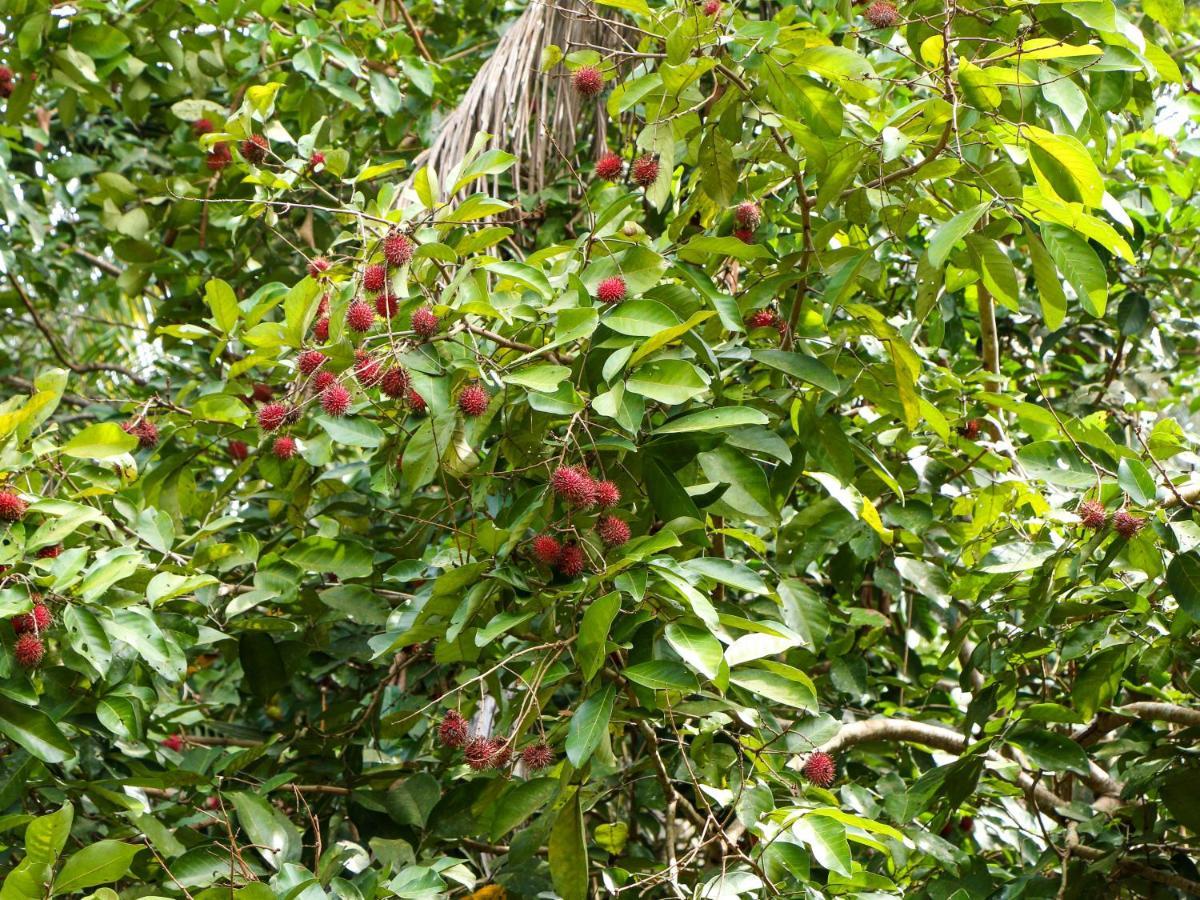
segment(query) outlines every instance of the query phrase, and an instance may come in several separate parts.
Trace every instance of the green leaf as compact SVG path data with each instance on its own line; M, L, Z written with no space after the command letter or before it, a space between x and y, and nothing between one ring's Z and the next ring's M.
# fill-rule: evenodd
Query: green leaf
M612 592L601 597L591 603L582 617L576 647L576 657L585 681L590 681L602 667L610 628L621 606L620 593Z
M815 692L806 684L768 670L747 666L743 666L730 671L730 681L752 693L797 709L814 712L817 708Z
M105 459L133 452L138 447L138 439L127 433L116 423L108 422L89 425L74 435L61 449L64 454L78 458Z
M231 333L238 320L240 311L236 296L231 286L221 279L210 279L205 286L205 300L213 314L214 320L220 332L227 336Z
M694 676L681 664L664 660L653 660L628 667L622 670L623 676L635 683L654 690L671 690L689 692L696 690L696 682Z
M545 806L558 793L559 783L556 778L535 778L528 781L520 782L510 787L494 805L494 811L491 827L491 840L498 840L530 816Z
M557 814L548 839L548 860L552 882L561 900L587 900L589 879L588 874L588 854L580 799L577 790Z
M561 382L570 376L570 369L564 366L548 364L540 364L524 368L504 376L505 383L526 387L532 390L548 393L553 393Z
M723 660L723 651L720 643L707 629L676 623L666 625L665 637L674 651L698 672L710 680L714 680L718 677Z
M841 384L836 375L821 361L805 354L774 349L756 349L751 351L751 357L761 363L808 382L833 394L841 393Z
M1034 728L1023 728L1009 737L1009 742L1021 748L1033 764L1045 771L1058 772L1070 771L1086 777L1090 774L1087 754L1081 746L1065 735Z
M750 425L766 425L769 421L768 417L757 408L738 406L728 406L711 408L687 414L671 420L656 428L652 433L656 435L684 433L695 431L708 431Z
M292 545L284 555L285 559L307 572L336 574L339 579L346 579L369 576L372 571L372 551L361 544L345 540L339 541L318 536L310 536Z
M984 202L959 213L940 226L929 239L928 255L931 265L936 269L941 268L958 241L963 239L974 227L990 206L990 202Z
M44 763L53 764L65 762L75 756L75 750L72 744L48 715L40 709L18 703L0 694L0 732Z
M1043 224L1040 230L1045 245L1059 269L1075 291L1085 309L1097 319L1104 316L1108 295L1107 278L1104 267L1096 253L1084 238L1064 225Z
M626 388L634 393L665 404L680 404L703 394L707 391L708 377L692 363L677 359L664 359L650 362L640 367L626 382Z
M579 706L572 717L568 729L565 748L567 757L575 768L582 768L600 743L608 727L615 699L615 688L611 685L607 685L600 691L592 695Z
M851 871L851 857L844 824L829 816L809 814L797 820L793 826L793 834L811 849L814 858L821 866L844 876L849 876Z
M1026 124L1020 133L1027 139L1035 176L1042 190L1068 203L1077 202L1093 207L1100 207L1104 191L1103 179L1086 147L1074 136L1057 134Z
M1035 281L1037 286L1044 321L1048 330L1057 330L1063 323L1067 307L1067 301L1053 259L1036 233L1026 223L1025 230Z
M286 862L293 862L299 859L302 846L300 833L286 817L263 797L245 792L236 792L228 795L237 813L238 822L267 864L276 869Z
M144 848L114 840L102 840L84 847L66 860L53 885L52 896L76 892L88 887L119 881L126 875L134 857Z
M1118 468L1118 484L1138 505L1149 506L1155 502L1156 494L1156 483L1154 478L1142 462L1135 458L1121 458Z
M1166 574L1167 584L1178 605L1194 621L1200 621L1200 555L1194 552L1175 554L1168 567Z

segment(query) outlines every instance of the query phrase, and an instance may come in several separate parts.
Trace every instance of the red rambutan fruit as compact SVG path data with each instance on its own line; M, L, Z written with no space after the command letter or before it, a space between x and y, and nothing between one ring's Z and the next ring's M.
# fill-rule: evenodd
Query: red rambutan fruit
M604 83L603 75L599 69L593 66L583 66L574 72L572 76L572 84L577 93L584 97L594 97L603 91Z
M63 546L59 544L43 547L36 551L36 558L41 559L51 559L56 558L63 552Z
M735 208L734 219L738 228L745 229L752 232L758 228L761 223L762 215L759 206L754 201L744 201Z
M720 0L707 0L703 8L704 15L711 17L716 15L720 12L721 8Z
M334 373L327 371L320 371L314 376L312 384L313 390L318 393L324 390L337 381L337 377Z
M1130 539L1138 534L1147 523L1145 518L1136 516L1122 508L1113 517L1113 527L1123 538Z
M159 437L157 427L150 421L143 419L122 423L121 428L138 439L139 448L147 449L157 445Z
M384 374L380 383L381 390L387 397L400 398L405 396L411 384L411 380L407 371L403 366L397 365L388 369Z
M274 391L272 387L264 383L259 383L255 382L252 388L252 400L256 402L263 403L271 401L274 396Z
M623 163L622 159L618 154L611 152L605 152L596 163L595 168L595 175L603 180L614 181L621 177L623 170Z
M227 144L222 141L213 145L206 154L205 161L207 168L211 171L221 171L232 163L232 154Z
M364 350L359 349L355 351L355 361L353 367L355 376L359 383L365 387L369 387L377 383L382 376L383 372L381 364Z
M424 398L411 387L407 391L407 401L414 414L419 415L424 415L427 410L427 404Z
M398 268L410 262L415 250L415 246L411 239L400 233L391 233L384 239L383 250L385 258L392 267Z
M308 165L310 170L315 170L319 167L323 166L325 162L325 155L320 151L315 151L311 154Z
M298 368L301 374L305 376L310 376L321 368L328 359L326 355L319 350L311 349L302 352L298 358Z
M483 737L475 737L466 742L463 750L465 760L469 767L477 771L487 769L493 752L491 739Z
M287 460L293 457L296 451L296 442L294 438L285 435L277 437L272 444L272 451L275 457L281 460Z
M399 307L399 299L394 295L386 291L377 296L375 303L375 308L378 315L386 319L390 319L394 317L398 311Z
M53 621L53 615L45 604L35 603L30 613L23 614L16 616L12 619L12 625L15 633L19 635L31 632L42 632L48 629Z
M592 506L596 502L595 489L595 484L586 471L582 467L560 466L552 474L550 484L555 493L571 506L585 508Z
M283 403L271 403L260 408L257 414L258 425L265 431L274 431L283 425L288 416L288 409Z
M323 343L329 341L329 335L330 323L328 317L321 317L316 320L313 329L313 335L316 340Z
M320 402L323 409L329 416L340 417L345 415L350 405L351 395L345 387L338 383L333 383L323 390L320 397Z
M875 28L880 29L894 27L900 20L899 13L893 4L884 0L878 0L868 7L864 13L864 18Z
M269 147L269 143L263 135L254 134L242 141L239 147L242 156L248 161L254 164L260 164L265 161Z
M507 740L502 738L491 738L491 755L488 761L489 767L493 769L501 769L508 765L512 756L512 751L511 746Z
M483 414L489 406L489 394L483 387L477 384L470 384L463 388L458 397L458 406L464 415L470 417L477 417Z
M364 333L370 330L374 324L376 316L374 308L363 300L355 300L348 306L346 317L346 325L355 332Z
M634 161L630 169L630 176L634 183L641 187L646 188L653 184L659 178L660 164L657 158L652 155L643 155Z
M980 431L980 424L978 419L971 418L965 421L956 429L958 434L968 440L974 441L979 437Z
M1085 500L1079 504L1077 512L1084 527L1095 530L1103 529L1107 522L1107 513L1103 504L1096 500Z
M45 653L45 647L43 641L34 633L25 633L18 638L14 645L14 657L20 666L27 669L36 668L41 662Z
M17 522L21 520L25 514L27 507L26 503L15 491L5 489L0 491L0 521Z
M193 121L192 126L193 135L199 137L214 131L214 126L211 120L207 118L200 118Z
M423 337L428 337L435 333L439 324L439 320L435 313L427 306L421 306L413 312L410 319L411 329L417 334Z
M586 557L581 547L577 544L572 543L563 547L557 566L559 572L568 577L576 577L584 571L586 564Z
M617 486L611 481L604 480L595 482L593 486L595 503L602 509L610 509L616 506L620 502L621 494Z
M552 748L544 742L540 742L527 746L521 751L521 758L526 768L532 771L538 771L547 768L553 763L554 755Z
M597 285L596 298L605 304L615 304L625 299L627 291L625 280L619 276L613 276L603 280Z
M597 532L604 544L610 547L615 547L626 543L630 538L630 530L628 524L615 516L603 516L597 521L596 528Z
M331 268L331 262L323 257L318 257L309 261L307 268L309 276L316 278Z
M228 444L228 453L231 459L237 462L241 462L247 459L249 451L248 445L244 442L239 440L231 440Z
M328 292L322 294L315 315L317 319L328 317L330 308L330 297Z
M468 724L465 718L457 711L451 709L444 717L438 727L437 732L438 741L442 746L450 748L460 748L466 743L468 735Z
M753 312L746 320L747 326L751 328L776 327L777 323L777 315L772 309L761 309Z
M806 760L801 770L801 774L812 784L825 788L829 787L834 781L836 777L836 763L832 756L822 751L813 751Z
M541 564L551 567L557 564L562 552L562 546L557 539L549 535L539 535L532 539L530 547L532 554Z
M365 269L363 275L363 285L364 289L372 293L377 293L383 289L387 281L387 274L386 267L382 264L372 264Z
M162 746L175 752L181 752L184 748L184 742L181 734L176 733L169 736L161 742Z
M742 228L735 228L732 233L735 238L746 244L752 244L754 241L754 232L748 229Z

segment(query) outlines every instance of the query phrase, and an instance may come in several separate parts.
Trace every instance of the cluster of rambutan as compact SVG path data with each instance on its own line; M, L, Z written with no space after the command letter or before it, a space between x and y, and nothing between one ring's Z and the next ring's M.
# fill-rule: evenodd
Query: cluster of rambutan
M143 417L135 419L121 423L121 428L129 434L137 438L139 446L144 449L153 448L158 444L159 436L156 424Z
M13 617L11 623L17 638L14 644L13 653L18 664L27 669L36 668L43 660L45 653L45 646L43 636L53 623L53 615L47 606L41 602L40 596L35 594L33 598L34 604L31 612Z
M583 511L592 509L611 510L619 504L621 497L619 488L611 481L594 479L584 466L559 466L551 474L550 487L569 509ZM566 577L576 577L585 571L587 560L582 547L575 541L562 542L552 535L543 534L535 537L530 543L530 552L540 564L556 570ZM596 532L605 546L615 547L627 542L631 535L627 522L612 514L599 515L595 525Z
M1098 500L1084 500L1079 505L1077 511L1083 526L1092 530L1099 531L1105 528L1109 522L1108 514L1102 502ZM1147 518L1136 516L1123 507L1112 516L1111 523L1115 531L1124 539L1132 539L1147 525Z
M756 202L747 200L739 204L734 210L734 227L733 234L744 243L751 243L755 232L762 222L762 211Z
M745 320L747 327L751 329L762 328L775 328L781 336L787 333L788 328L786 320L771 308L764 308L753 312Z
M653 184L659 177L660 165L658 158L652 154L646 154L636 158L629 166L629 179L639 187L646 188ZM594 170L597 177L607 181L617 181L625 170L623 158L618 154L607 150L597 161Z
M464 759L469 767L477 771L489 769L497 770L507 768L513 757L511 742L503 737L470 736L468 722L459 712L452 710L445 715L436 731L439 743L444 747L463 750ZM529 771L538 771L552 764L554 757L553 750L542 740L524 747L518 756Z
M8 98L13 92L15 88L13 70L7 66L0 66L0 98Z

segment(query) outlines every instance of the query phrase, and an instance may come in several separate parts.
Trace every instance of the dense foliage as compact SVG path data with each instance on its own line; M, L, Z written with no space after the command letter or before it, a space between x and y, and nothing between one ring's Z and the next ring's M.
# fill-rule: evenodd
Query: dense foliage
M38 3L2 3L0 193L5 212L0 383L0 659L0 900L57 895L268 898L906 896L939 898L1199 895L1200 528L1195 467L1200 144L1194 134L1200 15L1180 0L780 2L657 0L283 3L277 0ZM532 141L519 159L483 134L455 166L424 166L422 155L492 52L505 77L481 86L502 109L521 84L568 99L576 145ZM585 20L603 42L549 43ZM506 31L547 45L532 67ZM513 173L521 164L547 176L534 194Z

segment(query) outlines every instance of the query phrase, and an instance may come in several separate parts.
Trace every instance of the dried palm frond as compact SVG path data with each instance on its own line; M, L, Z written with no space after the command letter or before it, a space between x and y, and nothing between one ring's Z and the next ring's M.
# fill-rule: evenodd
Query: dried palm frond
M539 68L545 48L554 45L566 52L572 49L616 47L623 39L614 23L596 12L586 0L530 0L529 6L501 38L493 55L483 64L457 107L445 120L433 144L414 161L414 171L427 164L445 189L447 176L465 157L478 134L491 134L490 146L508 151L518 158L510 174L516 191L534 194L552 180L562 163L561 154L571 154L581 127L593 127L602 144L605 124L602 102L580 98L571 88L563 67L544 73Z

